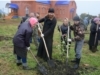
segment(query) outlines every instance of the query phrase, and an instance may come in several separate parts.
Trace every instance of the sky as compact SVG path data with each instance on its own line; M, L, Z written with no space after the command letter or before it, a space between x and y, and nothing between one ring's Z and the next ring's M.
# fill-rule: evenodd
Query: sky
M100 14L100 0L75 0L77 5L77 14L80 15L82 13L88 13L92 15L96 15ZM5 7L5 4L10 2L10 0L0 0L0 9L7 13L10 11Z
M97 15L100 14L100 0L95 0L93 1L89 0L85 1L87 0L83 1L85 0L79 1L81 0L76 0L77 8L77 12L80 16L81 13L88 13L93 15Z

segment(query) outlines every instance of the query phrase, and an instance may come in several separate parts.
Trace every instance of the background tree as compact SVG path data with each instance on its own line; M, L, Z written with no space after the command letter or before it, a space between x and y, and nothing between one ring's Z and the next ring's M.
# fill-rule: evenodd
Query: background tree
M80 16L80 17L83 21L85 17L88 17L89 21L93 16L94 15L90 15L88 12L88 14L86 13L82 13Z

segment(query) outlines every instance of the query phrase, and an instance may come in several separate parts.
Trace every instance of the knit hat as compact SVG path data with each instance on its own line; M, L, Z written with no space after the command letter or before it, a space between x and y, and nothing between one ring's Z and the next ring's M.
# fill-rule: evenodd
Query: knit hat
M53 8L49 8L48 13L54 13L54 9Z
M80 21L80 18L77 16L76 16L72 19L75 21Z
M34 25L39 21L37 19L32 17L32 18L29 19L29 22L32 27L36 26Z
M94 22L99 21L100 21L100 18L97 17L93 19Z

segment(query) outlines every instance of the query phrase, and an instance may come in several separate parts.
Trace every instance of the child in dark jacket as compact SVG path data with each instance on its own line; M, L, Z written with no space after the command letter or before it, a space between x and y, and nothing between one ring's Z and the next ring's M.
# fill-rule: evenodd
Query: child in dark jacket
M61 42L65 41L64 42L66 46L67 44L67 37L69 33L69 38L71 38L71 33L70 29L68 34L68 26L71 24L68 22L68 18L65 18L62 25L58 27L58 29L61 33ZM71 44L71 42L68 43ZM64 49L66 49L65 47ZM70 27L69 26L69 28L70 28ZM69 49L70 51L70 48ZM65 50L65 52L66 52L66 51Z

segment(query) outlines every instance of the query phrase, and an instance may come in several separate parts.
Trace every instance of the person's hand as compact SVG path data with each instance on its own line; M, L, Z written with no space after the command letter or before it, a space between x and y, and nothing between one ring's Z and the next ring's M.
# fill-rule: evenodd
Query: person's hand
M27 47L28 52L30 49L30 47Z
M72 40L73 39L68 39L68 42L71 42Z
M41 37L44 37L44 34L41 34Z
M79 31L79 34L82 34L82 31Z

